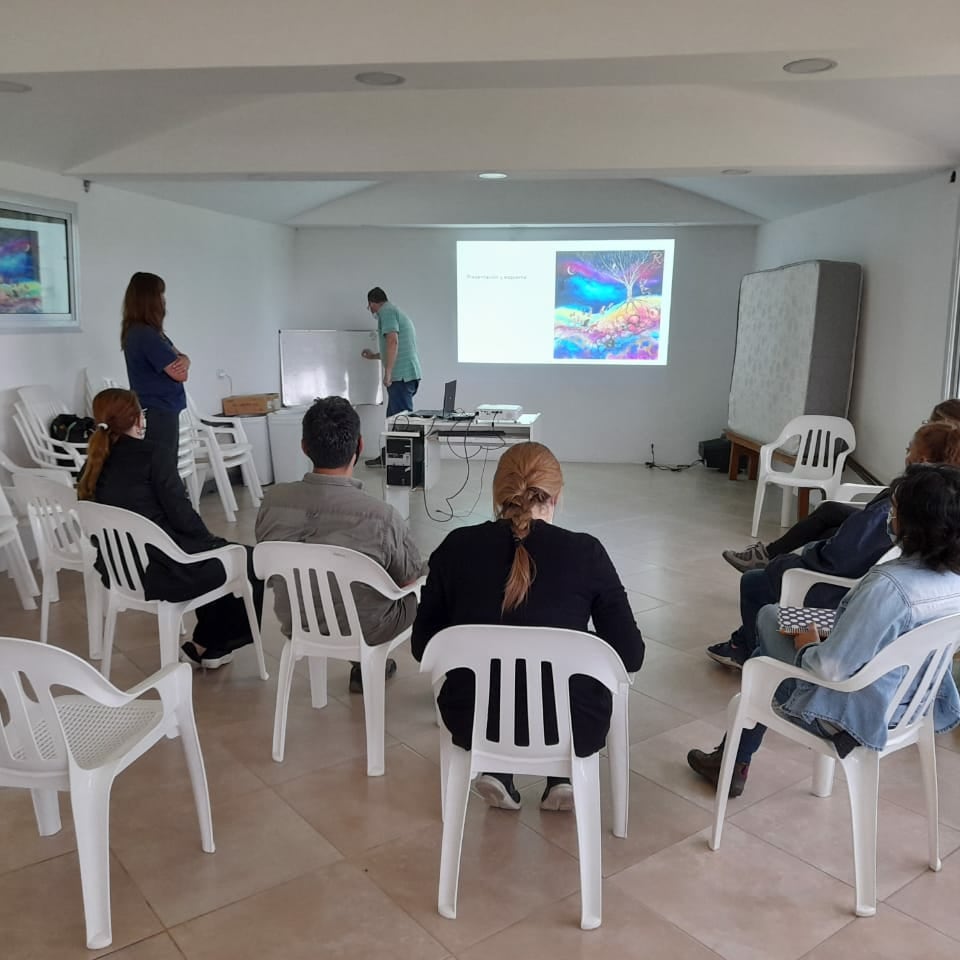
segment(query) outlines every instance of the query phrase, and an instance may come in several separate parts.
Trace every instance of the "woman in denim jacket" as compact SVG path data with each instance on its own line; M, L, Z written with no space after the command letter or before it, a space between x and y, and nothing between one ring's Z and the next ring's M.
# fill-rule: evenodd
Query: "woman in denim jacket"
M834 627L827 639L820 643L814 626L793 638L779 633L777 607L770 604L761 610L757 623L758 647L754 655L767 656L799 666L822 680L837 682L853 676L896 638L928 622L960 612L960 469L946 464L910 466L891 486L890 533L902 550L902 557L872 568L862 581L848 593L840 605ZM857 746L883 750L887 740L886 711L903 675L902 667L855 694L832 691L804 681L789 680L780 685L774 699L775 708L782 716L820 736L833 739L841 757ZM934 726L938 733L960 724L960 695L949 671L944 677L933 707ZM741 795L753 755L759 747L766 729L760 724L742 733L730 796ZM723 752L723 743L711 753L692 749L687 762L699 774L716 786Z

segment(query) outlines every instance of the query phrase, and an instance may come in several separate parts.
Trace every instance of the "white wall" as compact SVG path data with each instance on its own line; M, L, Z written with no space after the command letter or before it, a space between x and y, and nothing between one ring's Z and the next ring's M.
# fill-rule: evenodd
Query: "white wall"
M178 347L191 356L192 365L188 387L202 410L219 410L219 398L228 393L228 381L216 379L217 367L229 371L237 394L279 389L278 329L287 325L294 230L203 210L96 185L85 195L79 181L21 166L0 163L0 196L16 192L78 202L81 333L0 335L0 448L25 463L20 440L10 418L16 387L33 382L54 384L74 410L82 410L82 369L88 365L97 377L111 376L126 382L126 373L119 342L122 297L129 277L136 269L158 273L166 279L168 316L164 326Z
M757 233L756 270L814 258L852 260L864 267L864 293L850 414L857 431L858 446L854 457L885 481L902 470L904 449L915 428L943 396L942 389L960 185L949 183L947 173L932 178L766 224Z
M365 310L367 289L379 284L415 323L425 376L417 400L422 406L440 406L444 380L458 378L458 403L467 408L483 402L513 402L543 413L543 439L562 459L576 461L643 462L653 441L659 461L688 462L697 457L697 441L718 435L725 426L734 347L739 281L753 264L755 227L695 227L681 228L582 230L506 230L334 228L298 228L295 243L293 327L359 329L374 325ZM675 269L668 366L639 369L555 366L457 364L456 347L456 240L461 239L507 239L642 238L675 237Z

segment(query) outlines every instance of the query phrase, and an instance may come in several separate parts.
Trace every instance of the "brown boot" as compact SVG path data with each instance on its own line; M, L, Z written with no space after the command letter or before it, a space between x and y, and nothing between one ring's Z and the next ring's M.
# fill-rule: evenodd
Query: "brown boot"
M716 788L718 784L723 757L723 743L710 753L695 749L690 751L687 755L688 765L699 775L708 781ZM739 797L743 792L747 779L750 763L735 763L728 797L732 798Z

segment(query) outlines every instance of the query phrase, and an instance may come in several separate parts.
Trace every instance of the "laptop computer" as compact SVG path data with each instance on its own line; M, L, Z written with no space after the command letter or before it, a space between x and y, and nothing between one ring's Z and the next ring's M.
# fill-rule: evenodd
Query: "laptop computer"
M472 415L455 414L457 380L445 382L443 404L443 410L429 409L415 410L411 416L423 418L434 418L451 420L458 419L472 419Z

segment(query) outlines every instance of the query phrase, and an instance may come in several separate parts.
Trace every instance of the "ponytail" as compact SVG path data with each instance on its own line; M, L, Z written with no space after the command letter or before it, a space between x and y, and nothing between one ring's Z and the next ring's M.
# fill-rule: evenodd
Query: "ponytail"
M139 421L142 411L136 395L133 391L116 388L108 388L97 394L93 401L93 414L98 426L87 443L87 459L78 484L77 495L80 500L95 500L96 487L104 466L112 451L113 445L120 436L124 435Z
M558 462L549 449L541 444L532 442L519 444L509 449L500 460L493 484L496 517L510 522L515 549L511 567L506 580L501 610L502 614L512 611L525 601L536 575L536 566L525 544L534 519L534 510L558 496L562 487L562 473Z

